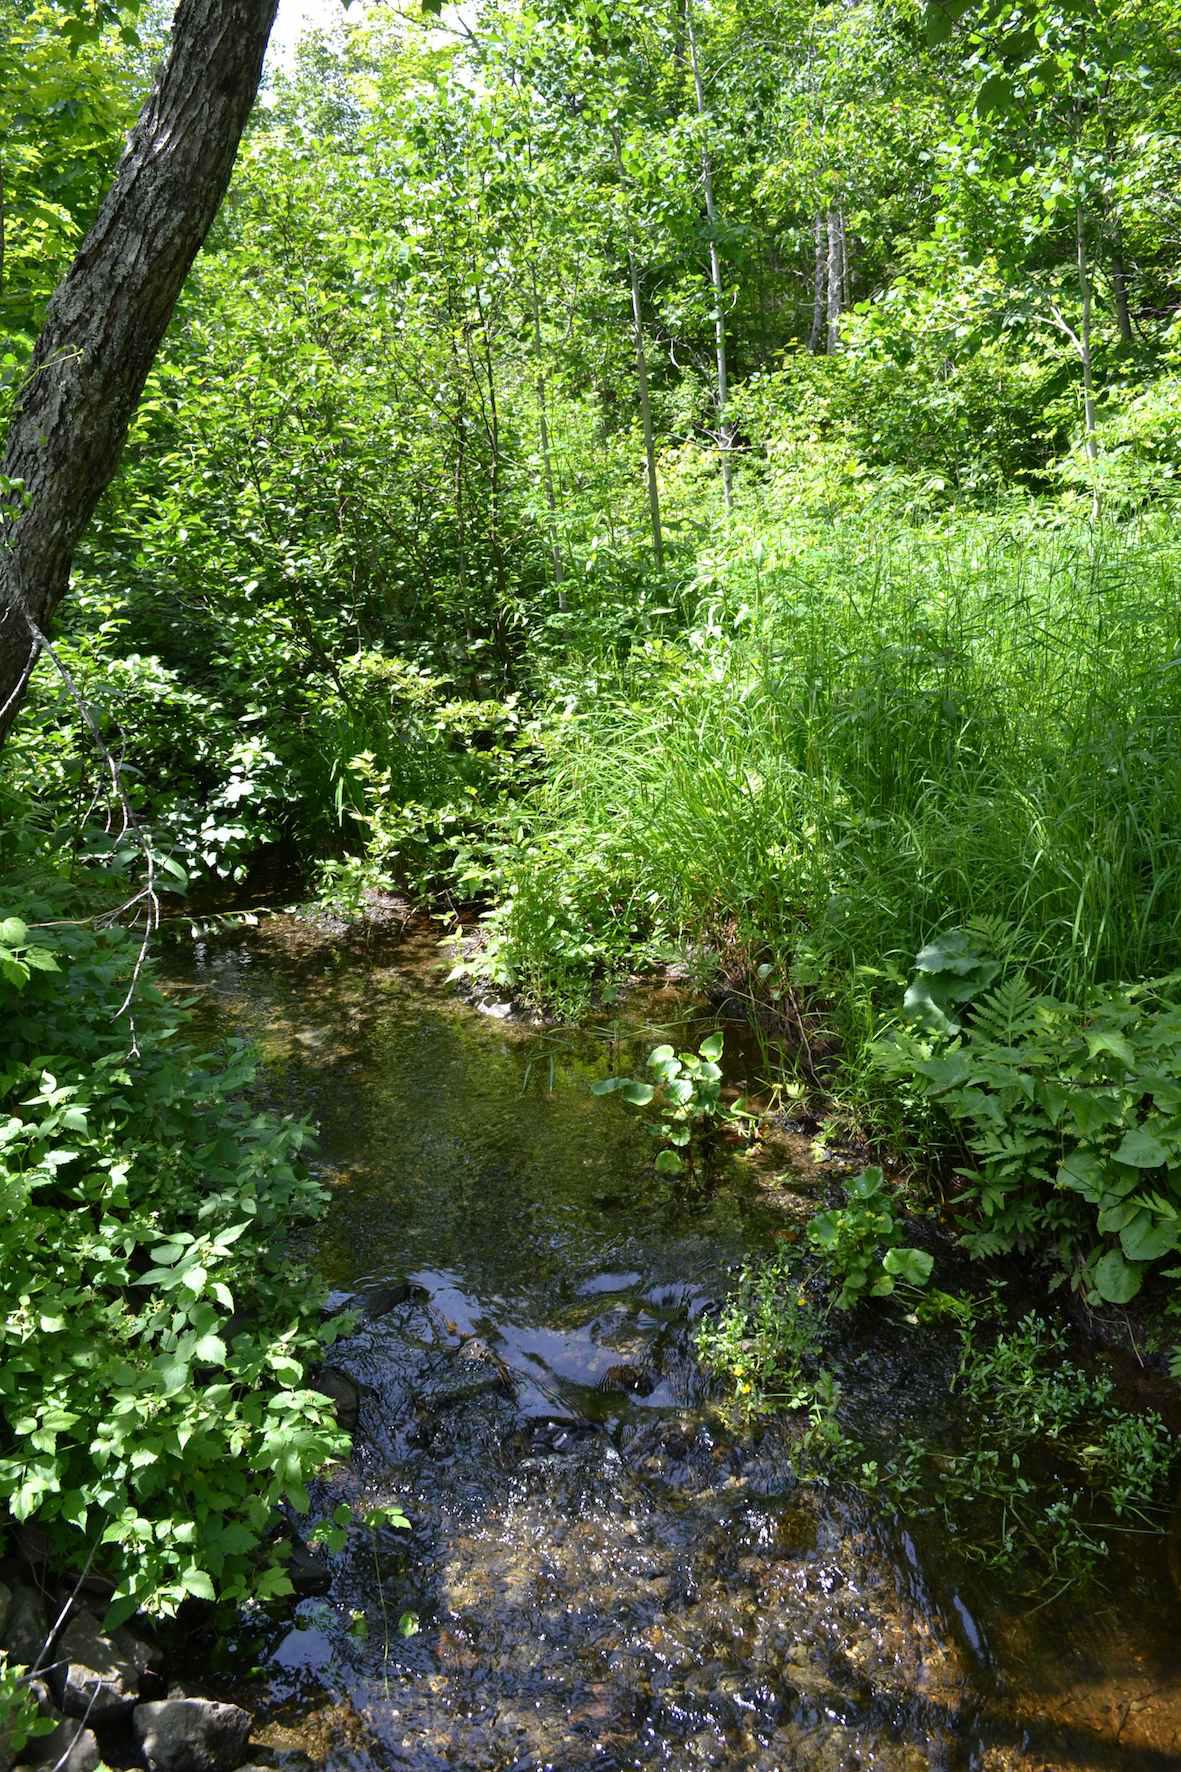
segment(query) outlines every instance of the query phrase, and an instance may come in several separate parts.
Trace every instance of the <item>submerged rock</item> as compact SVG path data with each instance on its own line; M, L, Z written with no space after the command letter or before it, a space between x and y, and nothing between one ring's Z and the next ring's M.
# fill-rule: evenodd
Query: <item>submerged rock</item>
M407 1280L375 1284L356 1291L333 1291L328 1294L322 1308L322 1316L331 1319L348 1312L355 1312L362 1321L375 1321L387 1315L396 1308L411 1301L423 1301L429 1296L425 1288Z
M179 1698L138 1705L132 1715L132 1730L151 1772L235 1772L244 1759L253 1718L238 1706L196 1698Z
M301 1541L295 1539L287 1568L295 1593L301 1597L326 1593L331 1585L331 1572L326 1559Z
M644 1369L631 1362L619 1362L609 1367L601 1376L596 1387L600 1392L607 1394L628 1393L647 1397L655 1389L656 1379L650 1369Z
M323 1366L314 1379L314 1389L329 1398L333 1404L338 1425L347 1432L352 1432L356 1426L360 1408L360 1390L355 1381L339 1368L332 1366Z

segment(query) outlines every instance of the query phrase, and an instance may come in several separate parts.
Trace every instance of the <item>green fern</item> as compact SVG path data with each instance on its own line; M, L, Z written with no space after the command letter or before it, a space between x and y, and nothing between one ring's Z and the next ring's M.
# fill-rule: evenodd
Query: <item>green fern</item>
M977 1043L983 1041L1003 1046L1013 1046L1031 1036L1038 1026L1037 1006L1040 998L1022 975L1013 974L987 993L974 1005L971 1028L972 1040Z
M1039 993L1019 969L993 984L998 962L987 959L986 935L1007 948L1012 940L999 921L984 919L928 943L916 961L918 979L907 999L922 1009L920 1034L902 1029L878 1047L878 1062L894 1075L908 1076L957 1127L977 1167L961 1169L965 1203L974 1204L981 1221L962 1238L968 1252L982 1259L1020 1247L1046 1249L1090 1300L1126 1304L1154 1268L1168 1278L1180 1271L1161 1266L1181 1252L1181 1014L1176 975L1108 992L1083 1009Z

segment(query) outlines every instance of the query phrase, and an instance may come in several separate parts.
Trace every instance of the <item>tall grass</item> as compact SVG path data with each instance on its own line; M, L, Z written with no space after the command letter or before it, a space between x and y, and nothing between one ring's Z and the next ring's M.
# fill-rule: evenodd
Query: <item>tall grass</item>
M501 905L493 921L500 958L523 987L576 1008L599 979L654 943L715 943L829 1001L851 1060L917 948L935 931L982 913L1007 919L1038 978L1074 998L1099 981L1150 974L1177 964L1181 898L1181 550L1164 529L1049 531L1024 522L977 519L880 535L854 520L811 535L783 522L752 549L722 550L703 570L697 623L686 637L638 648L582 709L553 722L548 775L531 796L501 858Z

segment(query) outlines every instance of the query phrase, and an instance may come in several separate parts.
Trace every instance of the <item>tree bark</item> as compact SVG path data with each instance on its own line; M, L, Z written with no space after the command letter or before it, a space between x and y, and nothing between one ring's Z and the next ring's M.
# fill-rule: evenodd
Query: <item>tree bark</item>
M813 354L818 354L823 333L826 308L826 289L827 257L824 222L823 216L818 213L814 223L815 257L814 261L813 312L808 344L809 351Z
M638 269L634 251L629 248L628 253L638 391L644 440L651 533L657 570L662 572L664 565L662 528L653 423L649 388L646 347L643 326Z
M710 277L714 300L714 329L715 335L717 435L722 467L724 501L727 512L732 508L732 468L730 452L734 438L727 417L728 393L727 350L724 312L724 287L717 238L718 225L709 152L703 138L701 161L704 197L709 236ZM685 16L694 84L697 115L700 121L705 119L705 106L693 15L693 0L686 0Z
M1098 458L1097 424L1093 380L1092 329L1091 321L1092 289L1084 213L1081 203L1076 209L1076 253L1080 298L1079 354L1082 368L1083 386L1085 454L1093 476L1091 510L1092 521L1097 521L1101 513L1101 499L1097 476Z
M646 343L643 324L639 271L634 246L628 241L628 263L638 395L644 442L651 537L657 570L662 572L664 567L663 538L653 421L650 396ZM621 176L623 171L619 128L612 124L611 135L616 167ZM605 421L599 436L605 445L607 432Z
M1126 347L1134 345L1134 338L1129 303L1127 270L1117 241L1110 258L1115 309L1121 344Z
M38 640L66 591L74 552L100 497L114 475L130 422L190 266L210 228L228 184L242 132L255 100L277 0L180 0L165 63L131 136L99 215L50 303L0 462L0 744L11 727L38 649Z
M552 460L548 413L548 397L539 296L535 271L530 267L530 286L536 392L543 486L550 528L550 546L554 585L558 593L558 606L563 612L566 607L566 596L563 589L564 571L559 531L557 502Z
M845 304L845 265L844 220L840 210L834 208L828 212L827 225L828 250L827 263L827 349L831 354L839 349L840 318Z

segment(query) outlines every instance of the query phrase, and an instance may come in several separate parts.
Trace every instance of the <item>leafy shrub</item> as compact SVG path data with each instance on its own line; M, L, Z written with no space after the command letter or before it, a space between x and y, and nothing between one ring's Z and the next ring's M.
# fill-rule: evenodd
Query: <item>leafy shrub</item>
M911 1079L956 1125L977 1163L960 1171L966 1185L963 1199L983 1221L962 1238L970 1252L980 1257L1015 1251L1049 1254L1089 1299L1124 1305L1138 1293L1147 1274L1181 1250L1181 974L1095 992L1083 1007L1036 990L1019 969L994 983L1001 968L983 945L988 926L953 930L921 951L905 1005L914 1026L895 1030L877 1045L878 1062L892 1075ZM1169 1278L1181 1275L1177 1266L1162 1269Z
M881 1168L871 1167L852 1177L847 1184L845 1205L815 1214L807 1226L808 1241L840 1284L834 1300L837 1309L847 1309L864 1297L885 1297L900 1287L911 1290L924 1288L931 1275L934 1261L929 1253L903 1244L887 1181Z
M647 1065L654 1081L612 1076L592 1084L592 1093L599 1096L619 1092L630 1106L654 1109L648 1132L664 1146L654 1164L659 1173L674 1175L697 1168L704 1159L706 1141L718 1125L734 1118L737 1109L721 1101L722 1070L719 1064L725 1037L720 1030L703 1039L696 1053L675 1051L671 1045L660 1044L650 1052Z
M35 1694L30 1685L27 1668L10 1662L6 1651L0 1649L0 1763L11 1765L24 1747L32 1740L51 1733L56 1726L55 1720L41 1715Z
M116 1583L112 1621L141 1608L169 1614L189 1595L230 1601L291 1591L274 1529L279 1503L306 1508L308 1479L345 1445L326 1398L309 1388L307 1375L330 1335L316 1320L314 1293L281 1246L289 1225L320 1210L325 1196L303 1163L307 1126L255 1111L247 1096L254 1066L241 1044L209 1057L185 1041L185 1014L146 985L137 1009L139 1056L129 1060L126 1025L111 1020L134 955L122 933L75 925L34 936L20 918L0 921L0 1295L0 1495L14 1520L38 1522L62 1564L77 1568L91 1552Z
M735 1290L714 1320L706 1316L696 1334L696 1349L703 1366L725 1380L732 1391L735 1411L741 1421L784 1411L801 1413L804 1427L794 1453L798 1471L826 1481L849 1470L861 1450L844 1432L838 1418L842 1389L822 1360L826 1342L826 1321L804 1292L798 1254L744 1267Z

